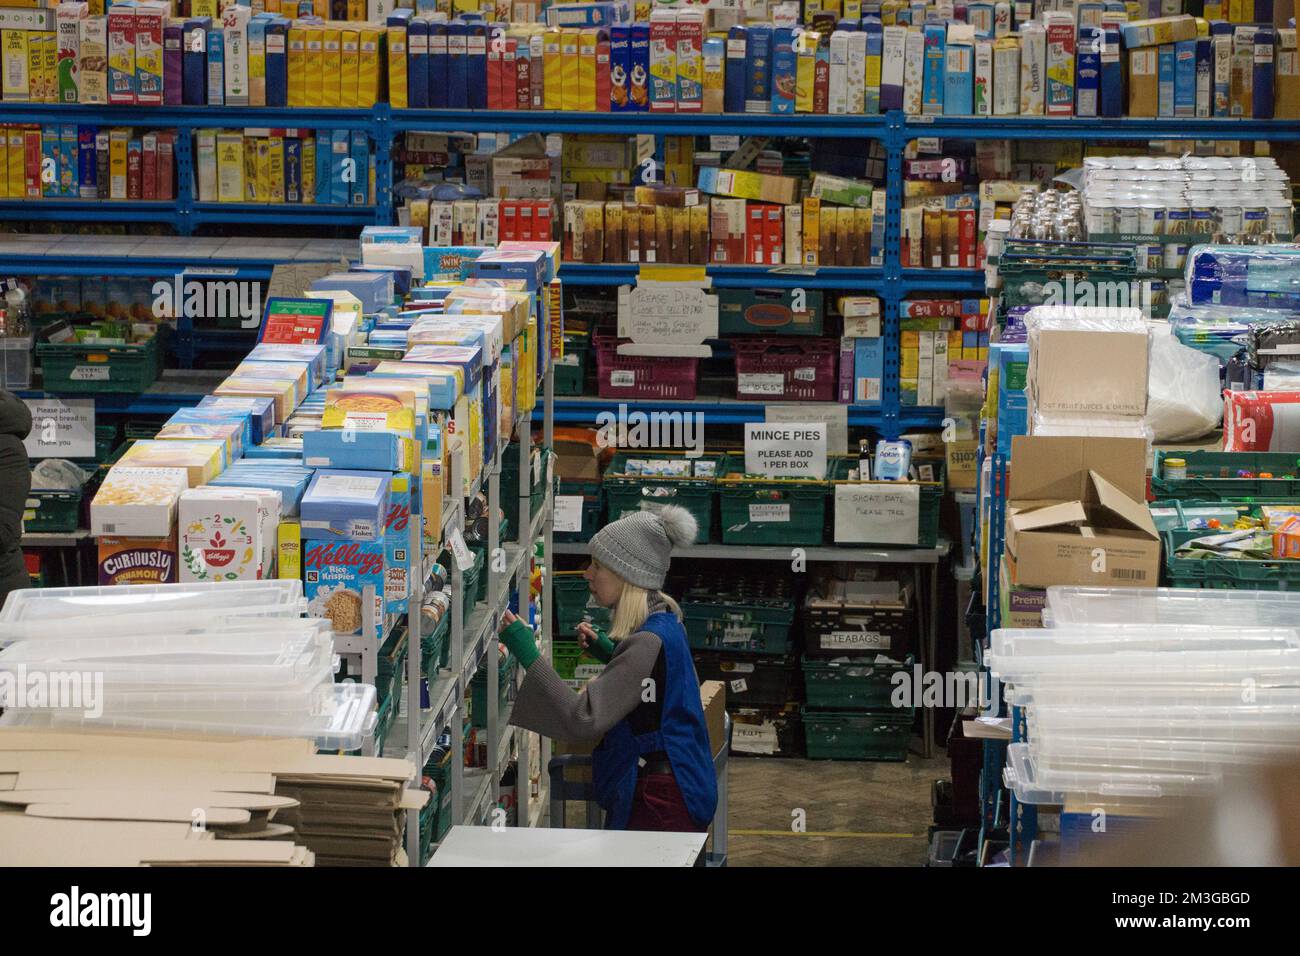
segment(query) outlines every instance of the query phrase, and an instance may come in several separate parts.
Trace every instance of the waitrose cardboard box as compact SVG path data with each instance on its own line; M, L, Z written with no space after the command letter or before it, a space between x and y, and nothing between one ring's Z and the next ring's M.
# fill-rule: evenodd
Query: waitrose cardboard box
M1040 588L1056 585L1153 587L1158 581L1162 545L1145 502L1147 441L1140 439L1017 436L1012 441L1013 467L1009 485L1006 539L1010 583L1019 587Z

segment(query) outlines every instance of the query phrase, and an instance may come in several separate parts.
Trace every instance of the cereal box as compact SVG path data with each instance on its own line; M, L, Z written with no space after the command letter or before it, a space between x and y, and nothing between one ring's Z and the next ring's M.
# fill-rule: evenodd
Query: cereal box
M373 589L373 612L376 628L382 630L385 589L385 542L304 540L302 556L305 592L310 616L329 619L336 635L359 635L364 628L363 604L367 587Z
M390 501L384 524L385 562L385 578L384 593L387 611L391 613L407 613L409 605L411 562L412 558L410 521L411 513L411 497L415 479L409 474L398 474L393 477L390 488Z
M142 468L118 465L110 470L91 503L90 528L92 534L161 537L172 533L178 498L188 485L187 472L180 468Z
M174 534L164 538L104 536L99 538L98 557L98 582L100 586L177 583L176 538Z
M242 490L210 487L186 491L181 496L179 508L178 537L179 577L181 582L252 580L260 579L263 560L262 522L257 495L245 494Z
M322 469L316 472L301 502L302 534L305 539L331 539L346 538L353 541L382 543L384 523L389 502L391 475L377 472Z
M227 447L224 440L143 440L134 442L121 457L120 462L135 467L166 468L181 468L187 473L190 487L196 487L207 483L222 471Z

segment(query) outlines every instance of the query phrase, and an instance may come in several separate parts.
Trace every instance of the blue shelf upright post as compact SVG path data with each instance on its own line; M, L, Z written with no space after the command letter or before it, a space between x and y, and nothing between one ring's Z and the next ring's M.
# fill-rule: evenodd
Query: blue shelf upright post
M906 122L901 110L886 113L885 147L887 160L885 240L883 254L883 309L884 363L881 400L882 417L881 429L886 440L894 440L901 434L900 353L900 319L902 291L901 232L901 210L903 203L903 156L907 143Z

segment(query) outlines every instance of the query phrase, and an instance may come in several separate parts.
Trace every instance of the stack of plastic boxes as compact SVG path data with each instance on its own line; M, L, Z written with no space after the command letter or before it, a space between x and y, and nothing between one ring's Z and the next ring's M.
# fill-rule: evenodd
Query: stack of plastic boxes
M357 750L373 729L374 687L333 683L337 663L327 622L301 618L305 603L300 582L283 580L27 590L10 593L0 616L0 676L22 677L14 686L27 686L33 673L73 692L67 700L10 701L1 723L12 726L98 727L124 730L312 738L324 750Z
M1004 781L1021 803L1060 809L1061 853L1064 861L1114 842L1114 836L1174 812L1179 798L1205 794L1269 762L1300 754L1300 683L1300 595L1280 592L1052 587L1048 591L1044 630L994 630L988 662L992 674L1004 683L1008 702L1024 711L1028 739L1009 745ZM1106 827L1091 825L1104 811Z

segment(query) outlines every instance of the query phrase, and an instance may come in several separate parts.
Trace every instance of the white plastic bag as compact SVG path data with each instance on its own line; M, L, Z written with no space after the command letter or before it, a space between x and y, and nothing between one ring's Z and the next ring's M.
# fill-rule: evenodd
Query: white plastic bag
M1167 326L1152 336L1146 422L1152 431L1156 442L1190 441L1203 437L1218 427L1222 417L1222 407L1219 362L1217 358L1182 345L1168 330Z

